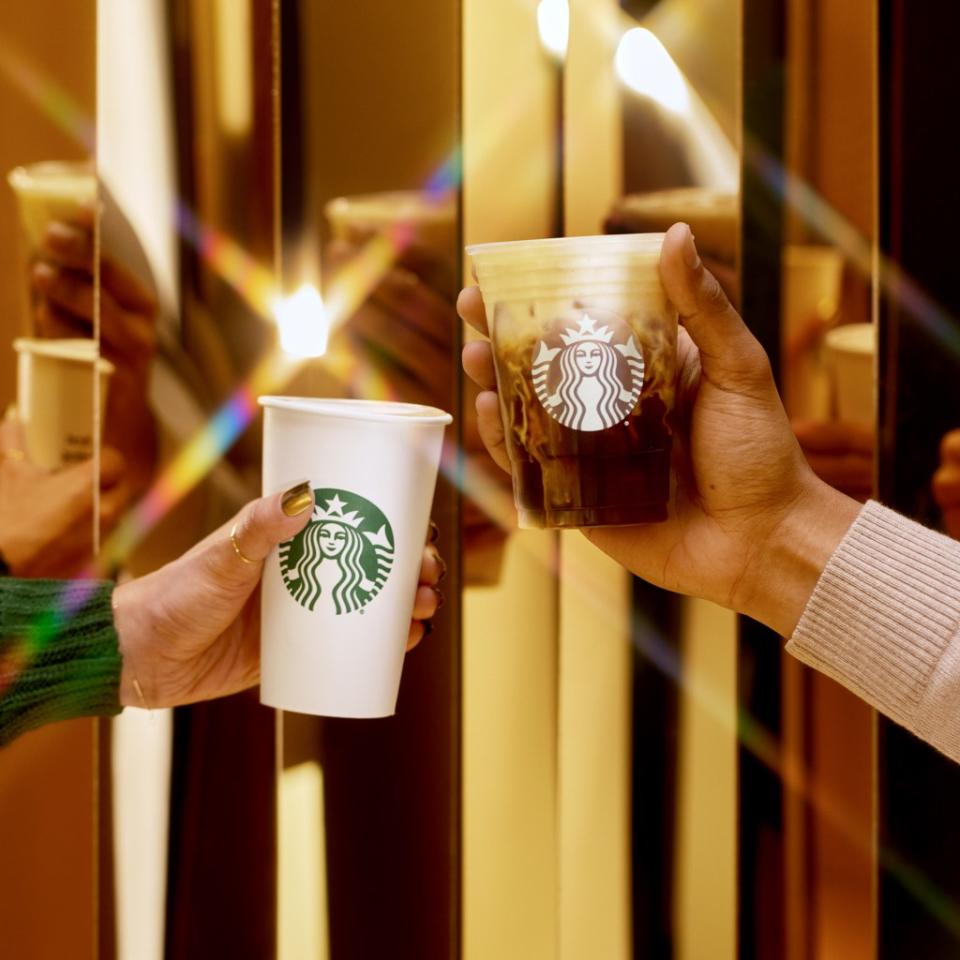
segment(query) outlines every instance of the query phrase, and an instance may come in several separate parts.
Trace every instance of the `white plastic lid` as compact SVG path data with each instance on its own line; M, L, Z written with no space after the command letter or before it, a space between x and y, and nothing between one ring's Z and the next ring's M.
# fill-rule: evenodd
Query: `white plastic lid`
M376 422L392 422L416 420L428 424L450 424L454 418L438 408L423 405L397 402L346 399L275 396L261 396L257 401L262 407L326 416Z
M96 362L100 372L112 374L116 368L111 362L100 356L95 341L91 339L75 338L57 339L19 338L13 341L13 349L19 353L28 353L36 356L88 364Z

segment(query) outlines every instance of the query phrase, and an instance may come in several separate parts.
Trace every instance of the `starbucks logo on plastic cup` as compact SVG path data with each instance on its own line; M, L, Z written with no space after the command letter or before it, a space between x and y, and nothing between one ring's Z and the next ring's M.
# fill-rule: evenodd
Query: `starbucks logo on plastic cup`
M387 518L375 504L353 492L331 488L318 488L314 490L315 505L311 520L297 536L280 545L279 559L282 578L287 590L300 605L311 611L325 608L339 615L359 612L378 595L389 577L395 554L394 534Z
M592 432L608 429L625 420L636 406L644 383L644 359L630 327L617 316L606 314L601 317L585 312L580 320L561 325L555 335L542 339L537 347L532 370L534 389L539 400L549 415L566 427L577 431Z

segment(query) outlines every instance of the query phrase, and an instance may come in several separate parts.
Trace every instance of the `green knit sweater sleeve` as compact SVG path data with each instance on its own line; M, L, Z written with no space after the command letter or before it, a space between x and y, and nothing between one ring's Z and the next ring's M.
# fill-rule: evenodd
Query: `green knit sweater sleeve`
M28 730L55 721L94 715L112 715L120 712L119 683L122 660L119 652L111 602L113 582L33 580L2 578L0 582L0 747Z

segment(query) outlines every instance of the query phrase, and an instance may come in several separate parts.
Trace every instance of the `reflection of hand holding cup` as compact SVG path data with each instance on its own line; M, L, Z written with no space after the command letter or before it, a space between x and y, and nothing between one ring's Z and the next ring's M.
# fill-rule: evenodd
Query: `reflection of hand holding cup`
M17 410L23 428L29 459L41 468L54 469L89 458L93 454L95 430L95 370L99 380L99 418L101 422L106 406L109 378L115 368L110 362L99 356L95 341L80 339L46 340L22 338L13 342L18 355Z
M662 233L525 241L469 247L485 302L494 355L501 406L522 527L576 527L654 522L667 519L672 438L668 421L675 393L677 317L663 290L658 272Z
M312 520L298 536L280 546L265 562L262 590L261 701L282 709L327 716L383 717L394 713L443 439L450 416L438 409L406 404L264 396L263 489L272 493L308 477L316 499Z

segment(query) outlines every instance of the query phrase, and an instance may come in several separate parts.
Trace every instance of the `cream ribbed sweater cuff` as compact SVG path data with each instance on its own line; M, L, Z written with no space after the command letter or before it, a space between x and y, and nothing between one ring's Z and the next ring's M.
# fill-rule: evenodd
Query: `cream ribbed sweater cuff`
M873 501L864 507L827 564L786 649L803 662L835 679L885 714L960 762L960 544L905 518Z

